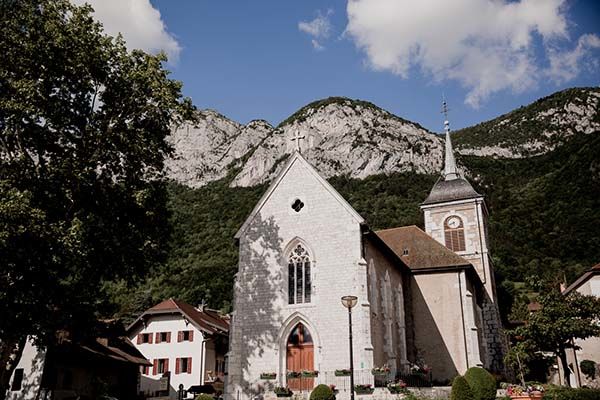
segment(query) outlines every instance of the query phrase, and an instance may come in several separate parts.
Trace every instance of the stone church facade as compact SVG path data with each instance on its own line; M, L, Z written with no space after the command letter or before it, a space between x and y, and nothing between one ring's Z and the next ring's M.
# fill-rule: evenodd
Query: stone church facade
M271 385L288 386L294 391L309 390L318 383L333 383L334 370L349 368L348 315L340 300L345 295L358 296L358 304L352 310L354 368L360 383L373 383L371 368L389 366L391 377L407 372L412 365L431 366L434 381L448 381L472 366L483 366L502 373L501 359L503 352L492 267L487 250L486 210L484 200L457 172L447 129L446 168L422 206L425 217L425 230L412 226L372 232L366 222L330 184L296 151L236 234L239 245L239 269L236 275L225 392L226 400L250 399L263 392ZM315 379L299 379L286 376L289 371L304 371L320 371ZM275 381L266 381L260 378L263 373L277 373ZM339 397L349 396L349 392L340 392Z

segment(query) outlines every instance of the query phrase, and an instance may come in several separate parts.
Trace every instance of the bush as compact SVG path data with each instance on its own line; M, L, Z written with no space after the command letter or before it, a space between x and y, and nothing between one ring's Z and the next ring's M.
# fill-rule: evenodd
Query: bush
M330 387L324 384L318 384L313 390L310 395L310 400L331 400L335 399L335 395Z
M196 399L194 400L214 400L214 397L211 396L207 394L200 394L194 398Z
M588 378L593 379L595 378L596 368L596 364L594 361L590 360L582 360L580 363L580 368L582 373L586 375Z
M475 398L472 390L469 384L465 378L461 376L457 376L453 381L450 399L453 400L474 400Z
M479 367L473 367L468 369L465 375L465 378L473 392L474 400L496 400L496 379L486 370Z
M600 399L600 390L596 389L584 388L578 388L554 387L550 387L545 393L544 400L596 400Z

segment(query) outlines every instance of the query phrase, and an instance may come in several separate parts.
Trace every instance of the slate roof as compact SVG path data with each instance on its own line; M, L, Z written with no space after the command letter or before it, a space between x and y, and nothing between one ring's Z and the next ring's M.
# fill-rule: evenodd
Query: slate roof
M413 272L462 268L469 268L473 265L457 254L438 242L418 227L414 226L410 226L381 230L375 232L383 241ZM404 255L406 249L408 254Z
M154 306L146 311L133 323L128 328L129 332L135 325L143 320L155 315L161 315L177 313L185 317L199 329L209 334L221 333L224 334L228 332L229 328L229 320L221 315L216 311L205 308L201 310L187 303L171 298Z
M598 263L583 274L574 282L561 293L564 295L566 295L575 290L584 283L590 278L594 275L600 275L600 263Z
M424 205L433 204L450 201L468 199L472 198L483 197L482 195L476 192L468 181L461 177L450 180L445 180L441 178L436 182L426 200L421 204Z

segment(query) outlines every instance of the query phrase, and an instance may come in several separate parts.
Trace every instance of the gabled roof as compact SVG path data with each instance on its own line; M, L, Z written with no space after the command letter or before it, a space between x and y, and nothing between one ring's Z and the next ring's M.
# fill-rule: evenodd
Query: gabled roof
M234 236L238 240L251 222L260 211L264 205L282 181L285 176L295 163L299 163L304 166L307 170L346 210L359 224L365 224L364 220L352 207L316 170L299 152L295 151L288 160L284 167L271 184L252 211L241 227Z
M413 272L440 271L451 269L461 269L472 268L472 265L466 260L441 244L419 228L418 226L408 226L377 231L375 232L383 241Z
M598 263L583 274L574 282L562 292L563 295L567 295L579 287L593 276L596 275L600 275L600 263Z
M216 311L207 309L198 309L191 305L181 301L170 298L154 306L146 311L126 329L129 333L135 325L148 319L152 316L161 315L180 314L200 330L209 334L219 333L224 334L228 332L229 328L229 321L225 318L219 315Z

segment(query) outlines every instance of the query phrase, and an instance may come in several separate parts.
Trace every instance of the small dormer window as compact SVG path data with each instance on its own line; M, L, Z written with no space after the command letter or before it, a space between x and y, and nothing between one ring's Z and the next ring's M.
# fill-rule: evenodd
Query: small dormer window
M466 248L465 243L464 227L463 222L461 218L457 216L451 216L446 219L444 223L444 227L445 239L446 247L455 252L465 251Z

